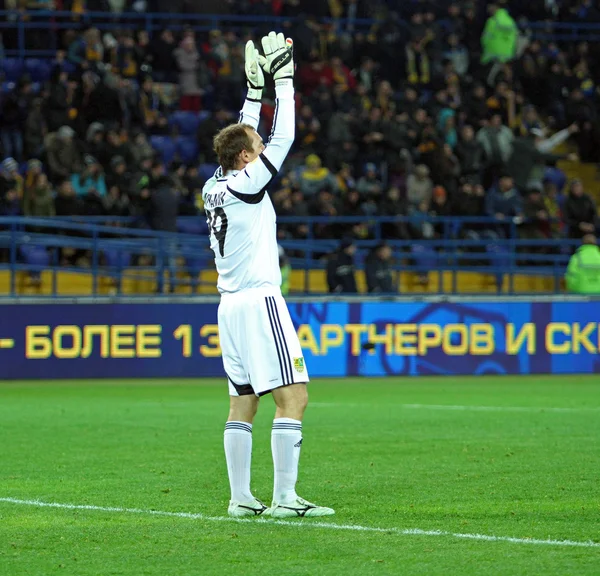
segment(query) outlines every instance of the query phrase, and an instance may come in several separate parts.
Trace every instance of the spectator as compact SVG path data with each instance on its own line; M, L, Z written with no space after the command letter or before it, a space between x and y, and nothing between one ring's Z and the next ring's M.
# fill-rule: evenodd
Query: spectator
M328 166L335 168L343 163L352 164L356 157L357 150L352 129L352 115L344 111L336 111L329 121L327 129L327 138L328 144L326 156Z
M127 132L118 130L117 128L111 128L106 134L105 159L104 163L108 164L113 157L118 156L122 156L125 160L126 164L130 165L135 163L135 154L133 150L135 148L138 154L137 145L133 148L127 140Z
M306 159L304 168L301 171L299 181L300 189L306 198L314 197L320 190L327 189L332 191L337 189L335 178L328 169L322 166L320 158L314 154L310 154Z
M452 214L452 206L448 198L448 194L446 190L443 186L434 186L431 203L429 207L429 215L434 218L449 218ZM434 223L434 233L437 238L444 238L448 229L446 221L439 221Z
M91 69L95 70L99 64L103 62L104 56L104 46L98 29L94 28L89 28L82 36L77 38L70 45L68 51L68 60L79 67L83 70Z
M2 163L0 171L0 196L12 195L14 194L19 201L23 197L24 187L23 177L19 173L19 168L18 164L14 158L8 157Z
M548 153L541 152L538 148L539 143L544 140L543 132L538 129L534 129L527 137L522 138L518 138L513 141L513 150L507 166L509 172L513 177L518 188L524 190L532 186L541 186L544 174L545 164L548 162L555 162L566 157L574 161L577 159L576 155L555 155Z
M586 233L582 238L582 245L571 258L569 262L565 278L568 292L576 294L581 294L600 295L600 250L597 245L597 241L595 235L591 233Z
M481 63L485 65L489 63L503 63L512 60L515 56L517 48L518 30L517 25L506 9L502 8L498 3L493 3L488 6L488 11L490 15L486 23L481 39L482 52Z
M475 133L473 127L468 124L462 127L460 138L456 148L456 154L461 166L461 174L464 179L472 184L479 184L481 180L481 174L484 164L484 151L480 142L475 139Z
M408 207L409 212L417 210L424 212L427 210L431 201L433 188L433 182L429 176L430 170L426 165L422 164L416 166L413 173L408 176L406 184Z
M484 85L480 83L476 83L466 100L466 108L469 113L469 117L477 129L484 127L487 123L489 116L489 111L487 101L486 89Z
M160 95L154 86L151 76L145 76L142 83L141 89L139 92L139 100L137 106L138 112L143 128L148 132L152 134L165 134L168 129L168 121L166 115L166 110Z
M125 78L135 78L139 75L139 70L144 61L144 55L141 48L136 44L135 39L130 31L125 31L119 35L117 46L111 52L111 59L112 69L118 74Z
M592 197L584 192L583 185L580 180L573 180L570 185L569 193L565 203L564 210L565 220L568 226L568 233L570 238L577 239L582 238L587 234L595 234L598 222L598 213L596 205Z
M185 110L197 112L200 111L202 90L198 83L198 75L200 68L200 55L196 47L195 41L193 35L187 35L183 40L178 48L174 52L174 56L176 60L179 71L179 83L181 94L180 106L181 110Z
M106 126L117 124L121 125L124 119L125 107L118 91L118 78L113 74L106 72L102 81L97 75L91 72L86 72L82 77L81 89L75 99L78 112L78 119L85 126L98 121Z
M65 179L60 183L55 200L55 211L57 216L71 216L83 214L82 202L76 195L72 185L70 179Z
M69 123L69 107L68 88L67 81L68 77L67 72L57 65L52 71L50 80L49 93L44 105L46 118L48 123L48 132L56 132L60 127Z
M109 190L116 187L119 191L119 195L127 195L133 191L133 185L132 174L127 169L127 165L123 156L114 156L110 162L110 168L106 178L106 188Z
M360 125L360 138L362 145L360 149L363 161L372 162L380 162L385 158L386 146L386 128L381 109L377 107L373 107L369 113L368 119Z
M440 112L438 120L438 129L441 134L445 144L449 145L453 149L457 146L458 138L456 128L456 117L455 111L449 108L445 108Z
M48 126L42 108L42 98L35 98L32 103L32 107L25 120L24 133L24 148L27 158L39 158L43 155L44 149L44 140L48 133Z
M177 220L179 204L179 199L175 189L170 184L167 178L162 177L157 180L146 204L146 217L150 228L157 231L173 233L177 233ZM165 237L161 243L157 265L159 269L157 292L164 292L163 272L166 265L169 277L169 292L175 292L177 266L178 246L174 237Z
M105 140L105 130L103 125L99 122L95 122L90 124L86 132L86 152L90 155L100 160L100 161L104 166L110 160Z
M145 133L141 132L135 133L134 131L132 146L122 148L125 154L124 158L126 163L130 163L137 167L146 161L153 159L155 155L155 152L148 140L148 139Z
M502 125L502 120L499 114L493 113L488 124L479 130L476 137L477 141L481 144L485 153L486 166L483 181L485 186L490 186L502 171L504 171L509 160L512 154L512 146L514 138L512 131L506 126Z
M14 159L8 158L2 162L0 169L0 214L10 216L19 214L19 206L22 195L22 177L21 180L21 194L19 190L19 181L16 176L15 171L15 166L18 167Z
M45 173L40 173L33 184L26 188L25 194L23 200L23 212L25 216L36 217L42 218L55 216L54 195L53 191Z
M402 218L407 215L406 204L401 198L400 190L396 187L392 187L387 192L380 208L380 215L397 217L394 221L381 223L381 233L382 237L391 239L406 240L410 238L405 222Z
M22 78L18 83L16 87L7 94L1 103L0 126L0 138L5 156L13 157L19 162L23 160L23 135L22 128L24 124L31 106L31 81L26 78Z
M347 293L353 294L358 293L355 275L355 271L354 256L356 252L356 247L350 238L344 238L341 242L339 249L330 254L327 265L327 280L330 293L337 294Z
M213 145L214 136L218 132L232 121L232 114L226 108L219 104L215 108L214 113L204 120L198 126L197 137L199 148L200 162L213 164L217 163L217 157Z
M470 60L469 53L466 47L460 43L460 39L459 35L455 33L451 33L447 39L447 47L443 55L445 59L449 60L453 63L455 72L460 78L464 78L466 76L469 69Z
M158 38L152 40L150 47L150 60L152 67L154 79L158 82L164 82L175 83L177 80L177 63L174 54L176 48L175 41L172 31L165 27Z
M367 291L370 293L380 293L389 294L395 292L390 262L392 257L392 250L390 246L384 243L381 243L371 250L365 261L365 273L367 285Z
M68 126L62 126L57 132L48 134L45 145L46 149L51 181L55 182L69 178L72 174L80 172L83 167L78 143L74 140L75 132Z
M121 217L130 215L132 211L128 195L122 192L118 186L113 185L109 187L107 195L102 198L102 203L104 214L111 216L116 216Z
M71 183L76 195L80 196L95 195L101 197L106 196L107 192L105 180L102 167L95 158L87 154L84 159L84 167L82 171L71 176Z
M353 173L351 165L346 163L342 163L335 177L336 181L337 189L343 194L347 193L351 189L356 188L356 182Z
M515 188L513 178L509 175L505 173L500 176L498 184L490 189L487 194L485 204L487 216L495 218L498 221L508 221L509 219L516 218L522 220L523 214L522 200L518 190Z
M383 191L383 182L379 179L376 165L373 163L367 163L365 166L365 174L357 181L357 190L360 194L363 200L370 199L374 199L379 202L381 199Z
M519 229L519 237L530 240L540 240L548 238L550 232L549 225L549 214L542 191L542 185L536 186L530 188L527 192L523 205L523 213L525 221Z
M309 104L304 104L300 109L299 113L296 118L296 129L295 146L302 149L304 153L316 153L320 152L321 143L320 139L321 125L319 121L314 115L312 109Z
M480 218L485 216L485 191L481 185L473 185L468 182L463 184L453 204L453 211L454 215L472 219ZM485 224L471 221L463 222L458 232L459 237L475 241L488 240L493 240L498 238L496 232L487 228Z

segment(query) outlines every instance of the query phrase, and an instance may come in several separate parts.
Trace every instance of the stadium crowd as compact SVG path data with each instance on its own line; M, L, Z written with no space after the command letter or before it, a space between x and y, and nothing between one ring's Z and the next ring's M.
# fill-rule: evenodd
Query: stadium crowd
M518 22L524 20L600 21L600 13L589 0L512 2L483 5L473 2L330 0L205 0L200 4L183 0L69 0L35 3L5 0L3 8L19 10L58 8L80 14L85 10L225 13L290 17L284 28L294 38L297 61L297 138L284 173L270 190L278 215L404 216L399 220L385 225L384 236L399 239L439 238L444 230L427 216L489 216L497 223L464 225L460 234L473 239L492 239L506 234L506 221L517 221L523 238L581 237L598 229L596 203L580 181L565 182L564 174L551 166L564 157L552 151L570 137L581 161L600 163L600 72L597 46L585 42L564 44L534 40ZM0 215L135 215L156 229L175 231L177 214L194 215L202 209L200 190L215 161L211 138L219 128L236 119L245 90L243 45L261 30L172 31L169 26L151 35L145 30L119 29L117 16L114 30L101 32L95 28L60 31L60 47L44 75L39 68L25 66L11 79L5 65L0 102L1 169L0 180ZM327 225L315 227L317 238L369 237L369 227L364 222L343 229ZM274 111L272 94L265 93L261 134L268 134ZM306 225L285 225L278 231L283 238L304 238ZM377 17L377 23L365 32L352 22L363 17ZM15 48L16 36L5 29L2 49ZM342 17L343 24L322 23L322 16Z

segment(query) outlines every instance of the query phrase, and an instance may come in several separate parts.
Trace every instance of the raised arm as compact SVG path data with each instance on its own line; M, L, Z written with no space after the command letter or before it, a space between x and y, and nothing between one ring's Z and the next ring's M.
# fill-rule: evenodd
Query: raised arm
M252 202L259 202L264 195L264 189L281 168L293 143L295 134L295 106L293 81L294 65L290 39L286 40L282 34L277 35L273 32L268 36L262 39L266 57L262 65L272 74L275 81L276 102L273 125L267 145L255 160L246 166L238 176L230 191L238 196L253 196ZM243 111L253 103L246 100Z
M248 124L257 130L260 118L261 102L265 79L263 71L261 67L261 56L250 39L246 44L245 51L245 70L247 81L248 90L246 99L240 113L239 122Z

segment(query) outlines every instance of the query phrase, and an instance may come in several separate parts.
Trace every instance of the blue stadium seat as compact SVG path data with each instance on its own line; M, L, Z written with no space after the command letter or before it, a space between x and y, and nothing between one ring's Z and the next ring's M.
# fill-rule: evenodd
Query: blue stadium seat
M205 263L205 259L200 256L187 256L185 259L186 267L190 273L198 274L204 267Z
M195 135L200 121L198 114L187 111L175 111L169 118L169 125L172 127L176 127L180 135L187 136Z
M200 124L202 122L211 116L211 111L209 110L203 110L198 113L198 118Z
M23 63L19 59L13 58L6 58L0 62L0 68L4 73L4 80L11 82L17 82L21 76L23 72Z
M48 60L34 59L27 59L25 62L25 71L30 75L32 82L45 82L50 79L51 69L51 64Z
M544 174L544 180L547 180L553 183L556 187L558 192L561 193L565 186L567 181L567 177L564 171L559 168L555 167L546 167Z
M486 251L490 258L490 266L495 268L502 269L502 272L498 272L495 274L497 287L499 291L502 289L504 278L504 271L508 272L511 262L511 256L508 247L492 243L486 246Z
M182 137L177 140L177 152L182 162L186 164L192 164L197 162L199 150L198 149L198 143L194 135L189 137Z
M421 244L413 244L411 247L415 267L417 272L423 274L427 273L436 268L438 263L438 256L434 249L428 246Z
M188 234L202 235L207 234L208 230L208 226L204 217L199 217L198 218L179 220L177 223L178 232Z
M104 255L107 266L119 269L125 268L129 266L131 262L131 254L128 252L115 249L105 250Z
M48 252L44 247L28 244L24 244L19 247L19 250L25 264L38 267L45 267L49 266L50 260L50 256Z
M170 164L173 160L176 152L176 146L171 137L165 136L152 136L150 141L152 148L156 150L160 155L162 159L166 164Z
M211 178L214 174L218 167L218 164L201 164L199 167L199 174L198 174L201 179L205 181Z

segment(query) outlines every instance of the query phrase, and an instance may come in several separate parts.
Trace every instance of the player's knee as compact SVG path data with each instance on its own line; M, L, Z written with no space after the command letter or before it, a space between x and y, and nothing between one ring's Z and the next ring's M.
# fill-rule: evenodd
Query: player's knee
M245 396L237 397L230 396L230 407L228 419L230 421L235 421L252 422L258 408L258 398L253 395L249 395Z
M308 395L307 386L303 384L296 384L279 388L273 391L273 396L278 409L277 412L280 417L288 417L301 420L308 403Z

